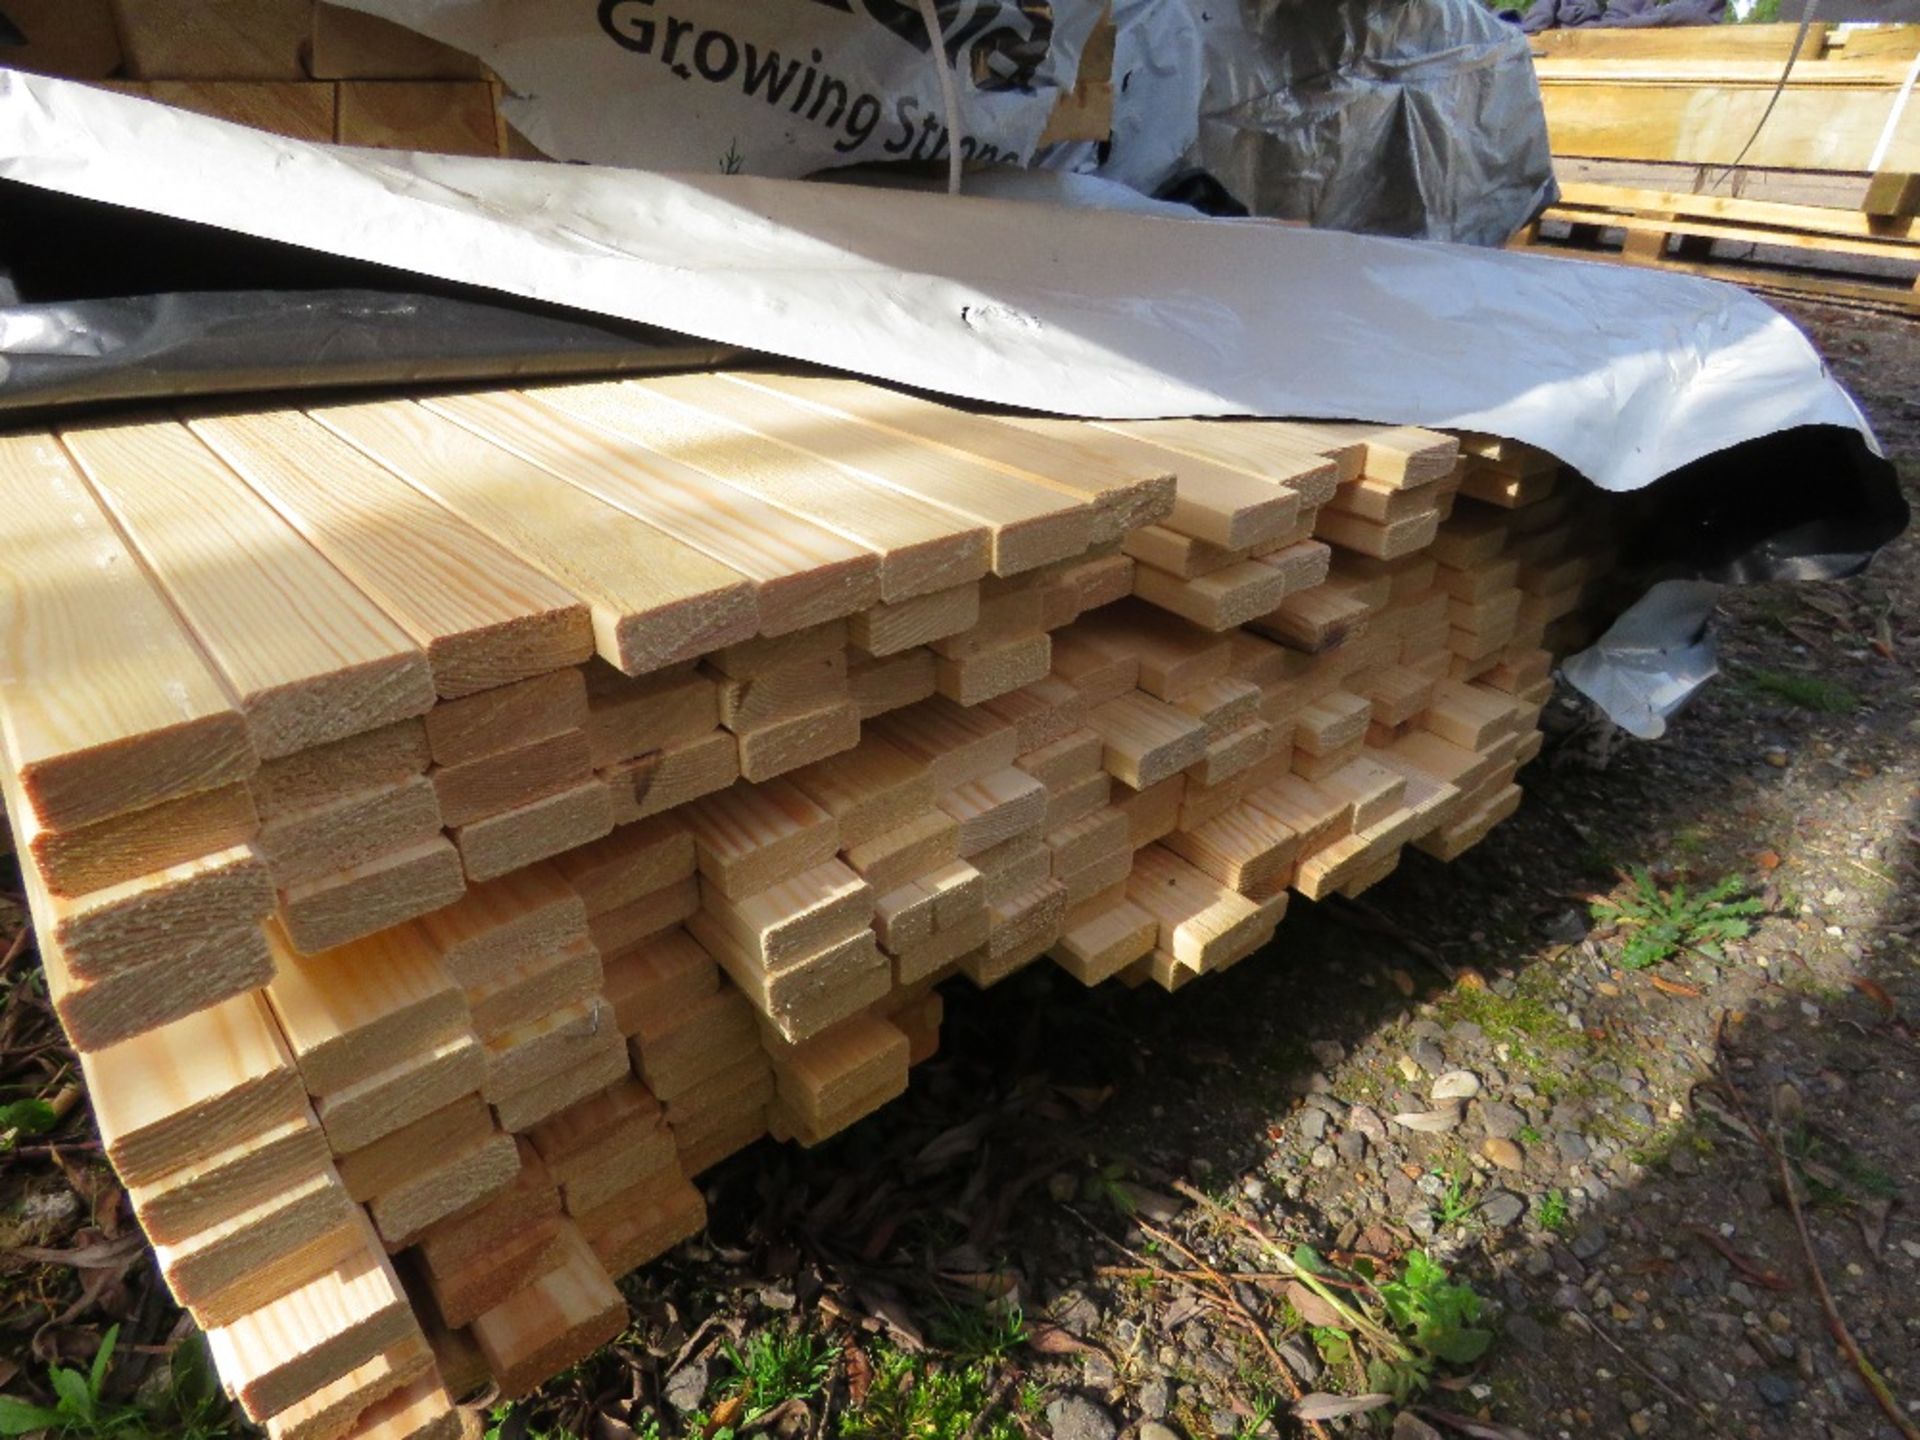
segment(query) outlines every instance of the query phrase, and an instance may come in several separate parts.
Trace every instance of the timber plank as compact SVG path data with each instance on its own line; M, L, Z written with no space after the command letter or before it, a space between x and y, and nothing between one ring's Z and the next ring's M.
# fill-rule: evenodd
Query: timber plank
M668 533L603 502L561 478L410 400L309 408L310 415L429 497L560 584L589 605L597 650L608 663L629 674L653 670L750 637L759 627L753 586L746 576Z
M1103 544L1170 514L1175 500L1172 466L1148 456L1108 457L1067 439L1046 437L991 416L978 414L880 385L836 376L746 372L723 377L740 385L777 389L917 443L936 446L1021 479L1082 497L1093 505L1094 517L1089 544Z
M79 1053L104 1148L124 1184L146 1184L221 1152L240 1135L263 1132L307 1114L305 1090L261 997L250 992L107 1048Z
M427 658L398 625L346 579L185 427L170 420L65 429L62 439L232 688L262 758L282 756L426 712L435 698Z
M687 466L564 413L539 391L440 397L421 402L613 506L673 535L752 579L757 587L760 632L775 636L842 617L879 599L878 558L868 550Z
M223 1378L232 1389L249 1418L259 1422L294 1405L388 1349L418 1335L419 1327L396 1278L368 1224L361 1220L362 1243L349 1258L300 1287L208 1334L209 1347Z
M76 827L166 800L243 780L259 765L243 719L165 598L144 572L59 445L49 437L20 434L0 437L0 547L34 562L8 564L0 607L8 638L0 678L0 739L39 827L56 830ZM25 811L14 805L17 827Z
M986 526L991 538L991 570L996 575L1014 575L1083 552L1092 541L1093 508L1082 495L1056 490L1034 480L1023 480L961 452L917 443L903 443L899 434L863 424L840 409L841 391L830 386L824 401L812 377L755 374L730 377L765 398L763 428L789 437L802 448L857 470L879 484L934 505L966 521Z
M1177 452L1134 435L1076 420L1020 416L1006 419L1024 430L1075 445L1110 463L1140 466L1169 465L1169 455L1178 474L1174 506L1158 523L1168 529L1232 549L1252 547L1281 536L1294 524L1304 499L1301 492L1266 475L1183 451ZM1324 489L1331 490L1336 472L1332 463L1323 461L1318 468L1299 471L1310 483L1324 471Z
M438 952L416 926L395 926L335 949L304 956L294 951L278 924L269 921L266 930L276 974L264 993L310 1093L325 1095L344 1089L392 1065L394 1058L427 1048L464 1031L468 1023L468 1003L441 963Z
M979 579L987 570L988 538L985 526L873 483L830 453L818 456L787 438L797 427L779 423L777 412L752 392L715 375L678 375L540 391L549 402L849 539L879 556L881 600L894 603Z
M426 653L439 697L449 699L520 681L584 661L594 651L588 610L560 585L468 526L312 419L293 411L194 418L188 426L323 555L378 602Z

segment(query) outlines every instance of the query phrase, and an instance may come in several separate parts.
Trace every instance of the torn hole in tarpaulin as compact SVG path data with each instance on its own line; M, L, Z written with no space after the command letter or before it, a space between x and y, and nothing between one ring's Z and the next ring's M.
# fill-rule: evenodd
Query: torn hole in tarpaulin
M1544 448L1608 491L1645 493L1633 537L1660 578L1813 578L1851 573L1906 524L1906 505L1860 411L1787 318L1737 288L1691 277L1514 253L1282 226L722 175L690 176L312 145L52 79L0 71L0 179L267 242L288 266L375 265L487 303L540 307L575 321L646 326L669 341L738 347L989 405L1112 418L1182 415L1358 419L1496 434Z

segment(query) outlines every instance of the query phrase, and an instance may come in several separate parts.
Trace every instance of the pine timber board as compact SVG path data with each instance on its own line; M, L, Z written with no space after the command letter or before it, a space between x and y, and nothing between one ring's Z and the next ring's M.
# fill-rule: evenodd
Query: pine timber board
M1095 515L1088 543L1105 544L1134 528L1166 517L1174 505L1174 479L1171 467L1149 463L1118 465L1077 445L1044 437L983 415L879 385L833 376L736 370L721 378L739 387L772 389L906 439L934 446L989 465L1009 475L1082 497L1092 504Z
M586 729L590 715L586 678L583 670L572 665L458 700L438 703L424 719L432 760L443 767L516 751L526 745L566 731Z
M1880 139L1898 84L1848 83L1845 73L1835 73L1831 83L1789 85L1772 101L1778 69L1764 82L1746 80L1543 82L1540 90L1555 154L1625 160L1678 161L1724 166L1734 164L1791 169L1863 172ZM1909 106L1882 161L1882 169L1920 170L1920 115ZM1758 123L1771 104L1765 126Z
M25 804L15 822L22 831L24 848L50 895L75 896L117 885L253 839L262 827L248 785L235 783L182 796L74 829L52 830L39 826L37 814Z
M652 670L752 636L760 628L753 584L746 576L678 538L569 484L560 477L410 400L313 408L312 416L439 504L567 589L589 607L598 654L610 664L628 674Z
M433 1353L423 1337L410 1337L266 1421L269 1440L334 1440L364 1428L363 1418L388 1397L430 1377L435 1365Z
M456 698L578 664L594 652L587 609L565 589L432 502L311 419L288 411L191 419L188 426L321 553L378 602L426 653L440 698Z
M639 448L602 429L567 416L539 391L438 397L423 403L606 502L679 538L756 582L761 634L776 635L844 616L879 599L878 559L871 551L665 456Z
M1920 243L1920 231L1912 215L1885 216L1854 209L1777 202L1711 194L1696 194L1628 186L1564 181L1554 214L1562 207L1580 207L1674 214L1754 227L1863 240ZM1765 243L1794 244L1790 237L1782 236ZM1920 259L1920 252L1910 249L1906 252Z
M426 712L435 698L427 658L397 624L334 568L181 424L168 420L72 428L61 433L63 441L236 694L256 748L264 759L280 756Z
M311 36L307 69L316 79L361 79L470 80L491 78L479 60L396 22L323 1L312 6Z
M383 1352L418 1335L420 1330L395 1276L366 1221L361 1220L362 1245L349 1259L269 1304L208 1333L209 1347L224 1380L231 1386L249 1418L259 1422L294 1405Z
M505 126L498 112L496 86L484 80L344 80L337 85L336 142L345 145L425 151L446 155L499 156L507 153Z
M1707 53L1716 58L1784 61L1793 52L1800 27L1790 23L1746 23L1703 31L1697 27L1599 28L1555 28L1526 36L1535 59L1636 59L1682 61ZM1808 27L1800 52L1813 59L1821 56L1831 38L1841 38L1829 24L1817 22ZM1843 44L1836 53L1851 48Z
M271 964L257 921L229 931L199 935L186 962L170 957L132 965L94 981L82 981L68 968L62 947L52 938L42 938L39 947L49 995L63 1029L77 1050L103 1049L263 986L271 975Z
M429 747L421 720L412 718L264 763L247 784L258 812L264 820L334 801L348 794L385 785L402 784L425 771L429 762Z
M430 1046L463 1030L469 1018L466 1000L440 964L438 955L416 927L394 926L342 947L305 957L295 952L276 923L266 927L276 975L264 994L308 1089L315 1094L332 1094L386 1069L396 1057Z
M866 425L840 411L833 403L812 400L808 380L777 377L755 377L757 393L766 401L760 428L856 471L885 487L926 501L966 521L984 525L991 535L991 569L995 575L1015 575L1085 551L1091 540L1094 510L1083 496L1017 478L961 452L918 443L904 444L899 434Z
M202 1158L166 1172L145 1183L127 1186L142 1228L154 1245L181 1242L284 1191L298 1177L325 1171L330 1158L325 1136L304 1106L296 1117L259 1130L239 1132L230 1144Z
M1568 246L1542 239L1526 243L1522 248L1564 259L1647 266L1739 284L1751 289L1906 313L1920 313L1920 294L1910 285L1841 280L1831 275L1805 273L1783 268L1715 261L1702 263L1671 257L1651 257Z
M218 1153L241 1136L300 1118L307 1111L305 1093L276 1026L257 995L248 993L104 1049L79 1053L104 1148L124 1184L145 1184Z
M22 40L9 48L9 68L77 79L99 79L119 72L124 58L108 0L12 0L6 12Z
M435 836L318 879L293 883L281 891L276 913L292 944L304 954L329 949L405 921L455 901L464 891L463 858L443 835Z
M28 806L10 805L14 824L67 830L176 797L241 781L259 764L242 717L163 595L157 590L56 441L47 436L0 435L0 545L34 563L7 565L0 597L8 637L0 686L0 739Z
M306 76L299 57L311 27L311 5L305 0L110 0L126 62L126 73L136 78L301 80Z
M1820 254L1855 255L1920 264L1920 249L1911 235L1883 238L1819 233L1703 218L1685 213L1681 207L1661 207L1657 214L1641 214L1616 202L1603 200L1585 204L1563 201L1548 210L1548 218L1626 232L1629 237L1681 235L1759 245L1779 246Z
M1697 54L1686 58L1669 57L1591 56L1571 60L1550 56L1537 59L1534 68L1542 82L1573 85L1680 84L1759 87L1771 91L1782 80L1783 66L1772 60ZM1857 56L1847 61L1828 61L1804 52L1783 70L1788 88L1828 86L1898 90L1906 79L1906 66L1898 61Z
M277 886L285 889L363 865L400 850L434 840L442 826L442 814L432 784L425 776L413 775L397 784L369 787L300 809L281 812L261 826L254 842Z
M1337 484L1350 479L1359 458L1351 447L1322 449L1286 420L1170 418L1119 422L1097 422L1098 429L1155 446L1171 454L1187 456L1236 471L1246 472L1294 491L1303 506L1314 507L1326 502Z
M788 442L785 433L793 427L756 424L767 407L748 392L712 375L684 375L541 391L549 402L843 536L880 557L880 599L894 603L977 579L987 572L988 538L986 528L917 499L866 482L849 467Z
M564 1253L559 1266L474 1321L474 1333L504 1394L512 1398L526 1393L547 1377L617 1336L628 1319L626 1302L574 1225L562 1225Z
M1299 491L1257 472L1190 455L1180 459L1165 447L1119 432L1055 417L1009 416L1006 421L1028 432L1067 443L1108 464L1147 468L1171 466L1178 474L1174 506L1159 523L1172 530L1231 549L1249 548L1284 534L1297 517L1303 498ZM1324 466L1325 487L1331 491L1335 471L1330 463Z
M94 981L159 962L187 962L210 953L211 939L257 922L272 908L271 887L258 853L249 845L238 845L203 855L137 878L71 898L48 896L31 864L22 870L40 938L60 950L66 967L77 980Z
M337 94L334 86L295 80L249 80L205 79L197 80L106 81L102 87L163 105L292 138L319 143L332 143L337 129Z
M347 1258L360 1241L357 1210L330 1167L322 1167L246 1210L178 1244L156 1244L156 1260L176 1302L191 1310L202 1327L224 1324L279 1297Z

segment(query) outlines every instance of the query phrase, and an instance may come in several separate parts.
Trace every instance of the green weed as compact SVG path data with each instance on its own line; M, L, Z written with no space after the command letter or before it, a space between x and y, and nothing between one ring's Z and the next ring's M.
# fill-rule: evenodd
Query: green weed
M41 1099L27 1098L0 1104L0 1154L12 1149L21 1137L43 1134L56 1123L57 1117L51 1105Z
M1366 1389L1391 1394L1402 1401L1428 1388L1441 1365L1468 1365L1481 1358L1492 1341L1492 1332L1477 1326L1483 1301L1469 1286L1453 1283L1439 1264L1420 1249L1408 1252L1397 1275L1379 1278L1370 1259L1360 1258L1346 1271L1337 1270L1309 1247L1300 1246L1292 1254L1296 1277L1330 1307L1339 1323L1314 1327L1310 1332L1327 1364L1336 1370L1350 1365L1363 1372Z
M1723 958L1721 943L1751 934L1751 918L1766 913L1765 901L1746 895L1745 882L1731 875L1706 891L1694 895L1683 883L1663 893L1643 867L1633 872L1631 892L1622 900L1594 902L1590 910L1595 921L1627 932L1620 963L1631 971L1648 968L1689 949L1717 962Z
M62 1440L210 1440L239 1434L231 1410L222 1399L201 1339L193 1335L176 1347L170 1358L167 1384L157 1400L147 1405L112 1402L104 1394L120 1327L108 1328L86 1371L53 1364L48 1371L48 1383L56 1399L52 1406L37 1405L11 1396L0 1396L0 1437L42 1432Z
M1542 1229L1556 1233L1563 1233L1570 1225L1570 1211L1564 1191L1554 1188L1541 1196L1535 1207L1535 1216Z
M963 1363L999 1360L1027 1341L1028 1334L1020 1307L995 1305L959 1306L948 1305L943 1315L930 1324L930 1337L938 1346Z
M994 1393L992 1370L986 1363L944 1364L883 1345L872 1353L872 1377L864 1401L840 1419L839 1433L843 1440L961 1440L970 1435L976 1440L1021 1440L1022 1430L1013 1417L1002 1410L975 1421ZM1017 1398L1022 1409L1031 1413L1045 1405L1037 1387L1026 1387Z
M808 1400L819 1393L832 1366L832 1352L821 1337L805 1332L762 1331L752 1334L743 1351L730 1340L723 1343L722 1352L734 1372L718 1388L722 1397L739 1397L742 1407L737 1429L744 1428L789 1400Z
M1474 1214L1475 1204L1461 1178L1457 1175L1446 1177L1446 1185L1433 1212L1434 1221L1438 1227L1451 1227L1465 1223Z
M1745 671L1740 678L1741 685L1750 692L1780 699L1799 708L1830 714L1847 714L1857 710L1861 702L1858 696L1844 684L1819 677L1760 669Z

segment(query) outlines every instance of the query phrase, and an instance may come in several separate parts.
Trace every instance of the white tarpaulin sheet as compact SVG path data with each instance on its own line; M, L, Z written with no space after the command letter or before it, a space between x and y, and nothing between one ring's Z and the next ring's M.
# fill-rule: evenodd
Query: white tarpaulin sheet
M1110 418L1189 414L1354 418L1487 431L1544 447L1609 489L1631 489L1733 443L1803 425L1868 427L1801 332L1775 311L1732 287L1683 277L1510 253L1246 222L1187 219L735 176L673 176L609 169L343 149L285 139L60 80L0 70L0 178L626 319L980 401Z
M967 160L1028 162L1060 97L1073 89L1082 52L1101 11L1099 0L947 0L937 8L944 46L937 52L916 0L784 0L598 0L341 0L442 40L485 61L504 81L503 112L542 152L562 158L659 169L792 176L856 163L940 159L950 144L938 75L950 64L958 85L963 154Z

